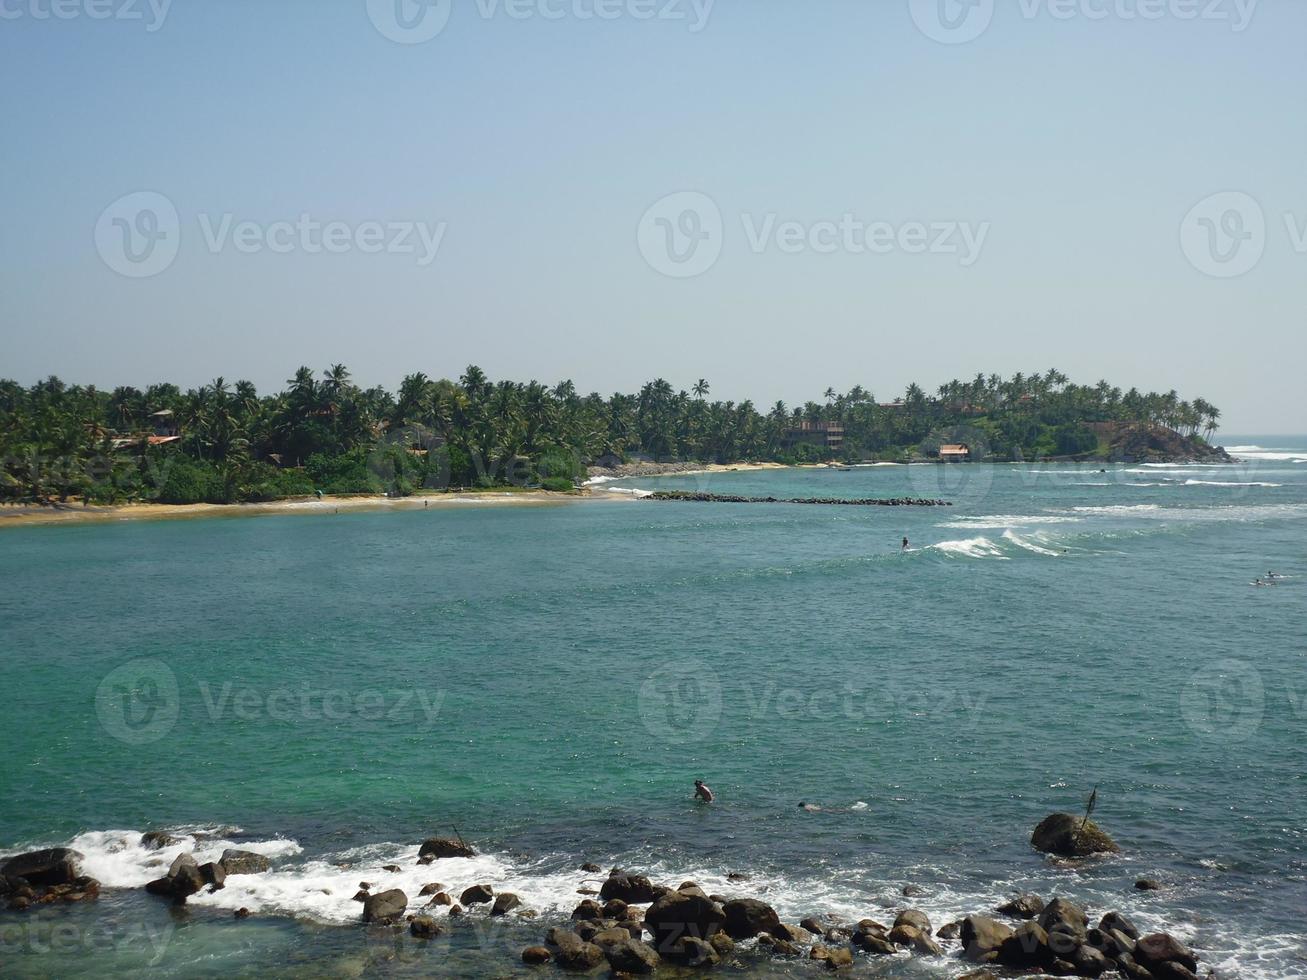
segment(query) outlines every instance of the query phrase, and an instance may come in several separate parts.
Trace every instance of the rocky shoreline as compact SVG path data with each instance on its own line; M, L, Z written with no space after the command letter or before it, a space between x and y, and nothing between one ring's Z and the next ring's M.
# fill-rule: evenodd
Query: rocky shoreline
M952 506L951 502L935 499L915 498L800 498L755 497L684 491L656 491L639 498L643 500L721 503L773 503L817 505L870 506L910 506L929 507Z
M950 959L967 971L959 980L1042 974L1085 977L1120 976L1138 980L1198 980L1200 957L1169 932L1144 933L1122 913L1108 909L1093 913L1065 896L1018 895L1000 905L937 924L907 900L886 923L867 917L854 922L812 914L795 923L784 921L772 905L747 893L747 875L733 874L726 879L740 891L709 894L692 881L663 885L636 871L585 863L579 870L596 876L597 888L582 885L579 900L567 919L548 923L538 944L504 949L504 954L532 967L556 966L570 972L593 972L606 968L615 977L652 974L663 969L736 970L770 960L806 961L835 973L888 957ZM436 880L421 886L416 895L362 881L352 899L360 904L359 922L371 928L405 929L422 948L441 935L456 935L462 920L516 922L519 932L540 915L517 895L485 883L469 885L454 895ZM81 874L82 855L70 848L53 848L10 857L0 864L0 895L11 912L21 913L43 904L90 901L99 895L99 883ZM144 891L180 907L200 891L224 889L230 876L268 873L273 863L263 854L227 847L218 860L200 864L189 850L176 853L165 874L145 884ZM1057 812L1042 820L1030 837L1033 849L1070 859L1119 851L1111 837L1091 820ZM420 844L416 865L476 857L477 850L460 838L432 837ZM158 831L143 835L141 847L159 851L183 845L183 840ZM901 889L905 900L925 893L913 884ZM381 872L399 874L405 869L389 864ZM1156 888L1158 884L1141 879L1136 888ZM238 908L234 917L249 918L250 910Z

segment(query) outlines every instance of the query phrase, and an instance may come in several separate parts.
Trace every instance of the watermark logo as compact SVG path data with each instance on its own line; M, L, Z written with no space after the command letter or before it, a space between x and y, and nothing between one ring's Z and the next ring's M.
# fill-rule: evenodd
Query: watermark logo
M154 659L137 659L117 667L106 676L97 688L95 702L97 715L103 728L110 736L130 745L148 744L160 740L170 733L178 720L180 708L178 683L175 674L164 662Z
M308 255L357 253L409 257L420 269L430 266L439 254L448 228L447 222L366 220L352 223L338 220L324 221L302 212L297 218L265 222L241 219L231 212L217 214L201 212L196 215L200 243L212 255L230 251L245 255L301 253ZM94 240L99 256L112 271L131 278L148 278L165 272L176 260L181 242L181 220L174 202L161 193L141 190L118 199L103 211L95 225Z
M1234 278L1244 275L1255 267L1264 254L1267 238L1266 220L1261 205L1248 194L1236 191L1227 191L1211 195L1196 204L1182 220L1180 234L1181 247L1188 261L1201 273L1217 278Z
M709 270L717 262L723 247L723 221L721 212L715 201L706 194L693 191L682 191L667 195L651 206L640 219L637 235L639 249L645 260L655 271L672 278L693 278Z
M722 710L722 687L715 675L701 661L687 660L668 665L656 671L641 684L638 694L638 710L646 730L655 737L677 744L700 741L711 735L720 721Z
M1260 672L1249 663L1235 659L1224 659L1196 672L1181 691L1180 700L1181 714L1189 728L1202 738L1215 741L1242 742L1252 736L1260 727L1265 709L1265 690Z
M426 43L439 35L447 26L452 10L452 0L367 0L366 5L369 18L376 30L385 38L396 43L411 45Z
M987 496L992 487L995 467L986 460L990 452L987 440L979 430L968 426L935 430L918 446L921 455L936 462L911 465L907 468L910 482L917 494L928 499L944 499L954 503L979 501Z
M58 20L65 21L82 19L93 20L112 20L124 22L144 22L147 34L162 29L173 0L24 0L0 0L0 20L28 19L38 21Z
M994 13L994 0L909 0L911 17L919 30L930 39L943 44L955 45L969 42L981 36L989 27Z
M165 196L153 191L138 191L124 196L111 203L101 214L95 225L94 238L96 248L102 260L112 271L130 278L148 278L159 274L171 266L177 255L180 245L180 220L175 205Z

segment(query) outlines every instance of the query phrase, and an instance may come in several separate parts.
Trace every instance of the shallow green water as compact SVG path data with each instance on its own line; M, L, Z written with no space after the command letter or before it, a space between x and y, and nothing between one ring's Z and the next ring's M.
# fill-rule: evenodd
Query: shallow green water
M1279 977L1307 974L1307 776L1306 604L1307 441L1261 438L1248 463L1229 468L965 466L782 471L624 481L619 489L669 487L776 496L942 496L952 509L681 504L622 499L566 505L0 529L0 678L8 695L0 771L0 849L74 841L108 889L96 905L1 918L6 971L49 976L149 967L176 976L219 974L501 973L578 899L583 859L767 897L791 920L812 913L860 917L903 906L902 884L922 885L920 904L937 922L992 906L1013 888L1055 891L1183 934L1228 975ZM521 895L542 918L493 927L472 919L431 947L359 928L352 890L392 860L406 868L393 882L410 891L433 878L458 888L484 879ZM172 914L138 891L157 872L136 843L146 828L183 828L202 851L233 842L272 853L276 867ZM1028 831L1048 811L1078 808L1098 784L1098 817L1124 847L1121 857L1061 868L1029 850ZM474 861L413 868L417 841L456 828L486 852ZM867 975L945 976L962 972L955 961L862 963ZM810 968L745 958L756 972L803 975ZM719 794L711 808L689 799L696 776ZM1141 874L1163 879L1164 892L1139 894L1129 886ZM1248 585L1269 568L1290 576L1271 588ZM63 927L75 939L46 944ZM799 799L829 808L804 814Z

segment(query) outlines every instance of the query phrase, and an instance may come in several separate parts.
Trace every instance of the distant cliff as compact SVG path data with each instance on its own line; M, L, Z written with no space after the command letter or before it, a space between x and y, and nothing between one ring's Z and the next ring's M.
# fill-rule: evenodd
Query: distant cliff
M1131 463L1154 462L1192 462L1233 463L1232 459L1222 447L1210 445L1198 435L1187 436L1165 426L1144 422L1102 422L1088 424L1099 438L1099 449L1087 458Z

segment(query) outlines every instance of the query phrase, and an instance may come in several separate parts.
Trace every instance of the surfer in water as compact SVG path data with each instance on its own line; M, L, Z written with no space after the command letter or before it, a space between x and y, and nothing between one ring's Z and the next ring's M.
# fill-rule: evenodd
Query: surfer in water
M909 550L909 540L907 536L903 536L902 541L901 550L905 552Z
M710 788L705 785L702 780L695 780L695 795L697 799L711 803L714 799L714 795Z

